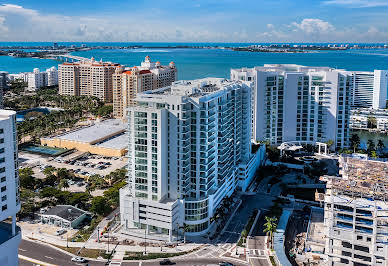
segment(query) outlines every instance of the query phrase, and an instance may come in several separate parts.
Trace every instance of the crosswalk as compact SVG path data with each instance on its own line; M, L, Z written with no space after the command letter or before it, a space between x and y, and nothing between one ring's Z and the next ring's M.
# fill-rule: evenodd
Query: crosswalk
M248 257L266 257L266 250L254 249L252 249L248 251Z

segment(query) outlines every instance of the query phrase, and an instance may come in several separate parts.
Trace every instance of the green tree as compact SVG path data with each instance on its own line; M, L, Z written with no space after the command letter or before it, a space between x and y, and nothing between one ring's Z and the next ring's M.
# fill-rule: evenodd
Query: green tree
M186 232L188 232L190 227L185 222L182 227L183 231L184 241L185 244L186 242Z
M126 181L122 181L122 182L114 184L114 185L103 193L104 197L108 199L111 205L118 206L119 202L119 189L126 185Z
M375 144L373 140L372 139L368 139L367 144L367 150L369 154L373 151L375 151Z
M377 145L379 152L383 152L382 151L385 147L385 145L383 141L384 140L379 139Z
M335 142L331 139L326 142L326 143L329 150L330 150L330 149L334 143Z
M273 248L273 235L276 231L277 225L277 218L275 217L270 217L266 216L265 218L266 222L264 225L264 227L265 227L263 231L264 233L268 233L270 234L271 248Z
M360 136L359 138L358 134L352 134L352 137L351 135L350 142L352 148L353 146L353 151L356 152L356 149L359 147L360 143Z
M108 201L105 197L99 196L92 198L92 200L90 210L94 213L99 215L103 215L104 216L110 213L112 209Z
M371 151L371 157L374 158L378 158L377 153L376 151Z
M68 187L69 188L68 180L66 179L61 179L59 185L59 186L61 189L65 189L65 191Z
M367 127L370 128L376 128L377 126L377 121L375 117L373 116L369 116L367 119Z
M30 189L34 189L36 184L36 181L34 177L33 176L34 173L32 169L30 168L21 168L23 169L19 169L19 179L21 188Z

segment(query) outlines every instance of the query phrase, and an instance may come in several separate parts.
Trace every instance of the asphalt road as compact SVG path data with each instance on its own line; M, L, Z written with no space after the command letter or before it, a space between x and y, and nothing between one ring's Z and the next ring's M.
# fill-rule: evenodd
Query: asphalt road
M87 265L85 264L72 262L71 259L73 257L66 254L48 246L25 240L22 241L19 247L19 254L39 261L47 263L61 266L74 265ZM204 258L183 257L183 258L169 259L177 264L175 265L189 265L193 266L208 265L218 265L218 263L226 260L219 258ZM151 262L125 262L121 265L126 266L151 265L160 265L158 260ZM37 264L21 259L19 259L20 266L34 266ZM105 262L95 261L90 261L87 263L91 266L105 265ZM237 263L232 260L229 261L235 265L242 266L247 264Z
M19 254L34 259L51 264L60 265L84 265L80 263L76 263L71 261L72 256L70 256L51 247L33 242L32 241L22 240L19 246ZM19 259L19 263L21 266L36 265L32 263L21 259ZM105 263L101 262L89 262L89 265L105 265ZM137 263L132 265L138 265Z

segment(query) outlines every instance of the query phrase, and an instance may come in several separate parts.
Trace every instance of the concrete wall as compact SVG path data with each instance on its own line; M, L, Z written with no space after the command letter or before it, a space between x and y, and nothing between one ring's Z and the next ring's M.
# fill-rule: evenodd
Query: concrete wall
M52 139L42 138L39 140L41 141L41 145L46 145L50 147L62 148L67 149L76 149L83 152L88 152L94 154L103 155L101 156L119 157L124 156L126 152L126 149L115 149L96 146L89 143L85 143L67 140L56 138Z

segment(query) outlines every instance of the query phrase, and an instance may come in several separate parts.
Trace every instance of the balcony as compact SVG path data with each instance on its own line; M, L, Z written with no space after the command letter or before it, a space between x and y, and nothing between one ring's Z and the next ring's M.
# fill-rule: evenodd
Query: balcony
M7 223L3 222L0 222L0 245L1 245L15 238L19 238L18 242L19 241L21 240L21 230L19 226L15 226L15 235L12 235L12 224Z

